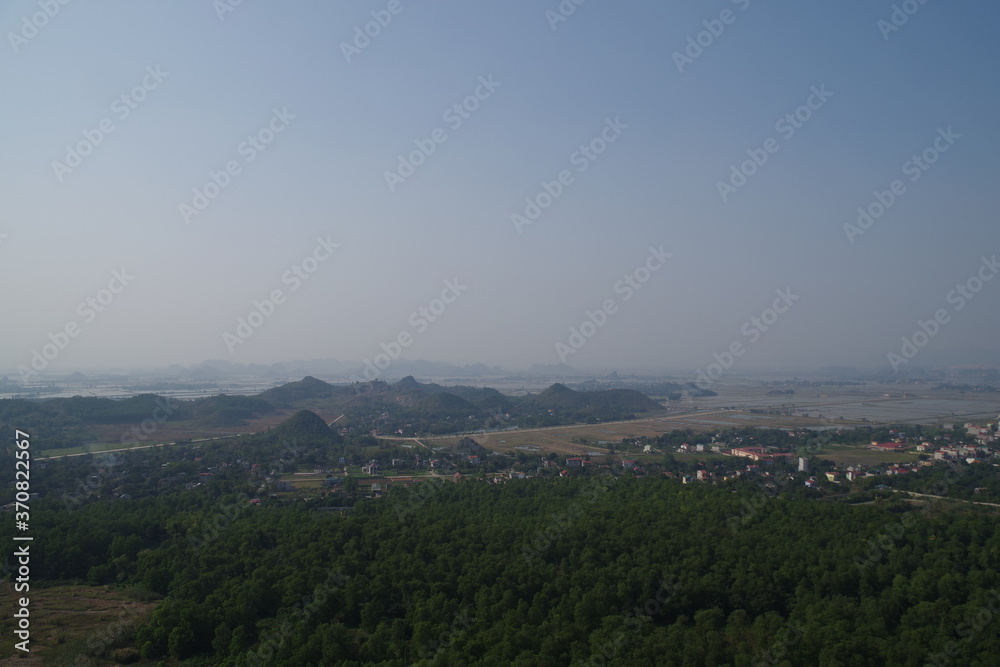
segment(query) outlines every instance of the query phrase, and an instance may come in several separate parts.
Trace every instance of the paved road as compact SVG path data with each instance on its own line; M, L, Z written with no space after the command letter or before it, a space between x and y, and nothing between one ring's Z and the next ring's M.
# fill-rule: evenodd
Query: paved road
M192 444L243 436L250 435L242 433L208 438L196 439L178 443L179 442L157 443L138 446L96 451L61 455L55 456L39 457L35 460L45 460L101 454L116 452L141 450L155 447L168 446L180 444Z
M581 423L505 431L468 432L444 435L422 437L426 440L441 440L473 436L515 434L538 432L550 430L560 430L606 426L618 424L624 424L650 422L659 422L690 419L694 417L698 417L738 412L738 410L721 409L712 411L684 412L686 413L657 417L648 417L636 419L593 423ZM407 441L417 439L412 437L379 435L375 437L386 440L398 440Z
M978 505L994 507L1000 507L1000 504L965 500L921 493L896 489L892 489L893 492L906 493L912 496L945 500L952 500Z

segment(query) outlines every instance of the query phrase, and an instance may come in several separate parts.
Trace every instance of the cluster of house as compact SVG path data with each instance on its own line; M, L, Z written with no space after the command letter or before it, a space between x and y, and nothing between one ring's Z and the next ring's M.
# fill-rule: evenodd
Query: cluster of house
M697 470L694 475L675 473L671 471L662 472L665 477L679 479L685 484L697 482L718 481L728 481L746 477L762 476L763 477L771 477L771 473L767 471L758 463L753 463L740 470L731 470L724 473L716 473L702 469ZM772 463L775 459L762 459L761 463L765 464ZM799 461L805 461L808 463L804 458Z
M933 465L937 461L961 461L968 464L987 463L992 459L1000 458L1000 449L995 451L988 446L1000 441L1000 433L994 431L996 424L988 424L984 427L965 423L966 433L975 438L975 444L961 444L947 442L936 444L924 440L918 444L907 442L904 434L891 431L892 441L872 441L868 448L873 451L890 452L916 451L933 457L913 463L890 464L877 470L865 470L858 466L850 466L843 470L836 470L822 473L826 480L834 483L853 482L861 478L879 475L903 475L918 471L920 467ZM754 446L738 446L727 449L718 444L706 445L689 445L685 443L678 447L679 452L699 452L708 450L730 456L747 458L755 463L746 466L745 470L732 471L718 475L706 470L699 470L693 475L681 475L681 480L686 483L718 479L723 481L748 475L761 474L760 465L767 465L794 457L795 453L771 451L767 448ZM809 473L809 460L799 457L797 471ZM813 476L805 481L805 486L815 489L821 478ZM664 475L674 476L671 472Z
M991 443L1000 442L1000 417L998 417L998 422L989 424L984 427L980 427L971 423L966 423L964 426L968 435L970 435L974 437L978 445L985 446Z
M592 460L580 457L571 457L565 459L565 468L560 471L559 476L564 477L569 476L569 468L579 468L592 467L596 465ZM637 473L644 472L639 463L634 460L624 459L615 464L616 468L619 464L623 470L631 470ZM605 469L610 470L611 466L607 464L603 464L598 467ZM550 465L559 466L554 461L550 461L545 464Z
M899 475L917 472L921 466L932 465L928 460L915 464L894 464L885 469L878 472L866 470L859 466L848 466L846 471L835 470L824 473L825 480L838 484L845 480L850 483L866 477L874 477L880 475ZM818 481L817 477L810 477L804 484L810 488L816 488Z
M868 448L874 451L893 452L908 451L912 449L919 453L932 455L934 461L964 461L969 464L984 463L998 454L988 445L1000 441L998 434L992 431L992 425L982 428L967 424L967 432L975 437L975 444L952 444L936 445L928 441L923 441L914 446L902 441L886 442L872 441Z
M770 452L766 451L764 447L742 447L740 448L733 448L728 451L731 456L744 457L756 462L762 462L766 464L772 463L777 460L786 459L794 456L794 453Z

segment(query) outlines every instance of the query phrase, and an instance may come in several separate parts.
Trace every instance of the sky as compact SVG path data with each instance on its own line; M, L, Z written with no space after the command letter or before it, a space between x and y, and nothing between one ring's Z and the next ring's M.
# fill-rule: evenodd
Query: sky
M11 0L0 6L3 147L0 175L0 276L5 286L0 371L58 373L80 369L153 367L220 359L249 364L313 358L391 361L393 357L513 367L564 362L577 369L806 369L842 363L901 371L946 359L994 364L1000 357L999 229L998 4L987 2L841 0L837 2L529 0L496 2L177 0L166 2Z

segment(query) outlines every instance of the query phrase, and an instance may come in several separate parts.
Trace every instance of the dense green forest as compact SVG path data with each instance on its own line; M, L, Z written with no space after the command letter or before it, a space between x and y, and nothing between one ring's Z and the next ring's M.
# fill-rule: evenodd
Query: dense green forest
M450 474L368 499L353 483L292 495L272 494L266 479L298 470L335 469L372 460L409 466L425 451L356 432L342 434L313 412L303 409L264 433L219 441L36 462L31 478L32 588L74 583L119 588L138 600L157 601L151 616L115 639L115 656L148 664L235 665L821 665L994 665L1000 652L1000 540L997 509L966 501L1000 501L1000 484L994 465L937 465L907 475L866 477L850 487L827 483L810 490L791 461L724 481L721 475L747 466L739 457L680 456L678 445L711 442L773 447L809 456L816 472L828 469L819 445L900 438L954 443L969 440L964 430L919 427L868 427L818 434L747 428L708 433L677 430L614 444L621 454L652 444L663 452L645 457L642 474L614 465L576 468L568 478L545 478L560 468L541 466L557 454L490 454L467 437L451 452L435 453L462 469L457 483ZM133 419L159 400L151 395L127 402L83 399L49 403L4 401L1 418L32 421L53 431L96 420ZM271 404L258 397L213 397L172 412L185 418L267 411ZM494 401L489 389L453 395L404 385L419 406L459 416L478 400ZM594 398L557 385L532 399L565 412L588 408ZM486 470L512 468L539 473L539 478L490 483ZM625 409L649 398L613 390L597 402ZM670 477L698 469L721 474L715 483L684 484ZM0 524L0 561L11 563L13 520ZM893 489L947 496L956 500L912 501ZM0 473L13 480L15 459L8 450L0 463ZM463 462L470 452L485 456L482 467ZM92 664L109 664L107 650Z
M861 506L809 499L798 488L766 493L752 481L728 486L684 485L670 480L594 477L487 484L472 482L393 490L384 498L359 500L350 515L323 511L310 502L250 504L239 483L222 480L191 490L127 501L91 501L68 511L57 501L36 501L32 516L37 552L32 563L34 582L83 581L127 587L162 600L151 619L129 639L142 657L181 659L191 664L380 665L915 665L934 664L995 665L1000 651L1000 531L995 513L969 505L911 504L895 498Z

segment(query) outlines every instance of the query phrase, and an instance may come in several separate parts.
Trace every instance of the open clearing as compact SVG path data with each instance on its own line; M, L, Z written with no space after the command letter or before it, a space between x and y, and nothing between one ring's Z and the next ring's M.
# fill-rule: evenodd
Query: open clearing
M4 600L2 617L0 621L0 665L22 665L75 664L78 656L92 656L103 647L107 647L102 657L107 658L114 644L112 638L123 633L127 625L139 623L147 618L157 604L153 602L134 602L124 592L106 587L76 586L33 587L26 596L30 599L30 655L28 659L19 658L23 653L15 648L14 601L26 594L16 592L12 582L0 582L0 596Z

